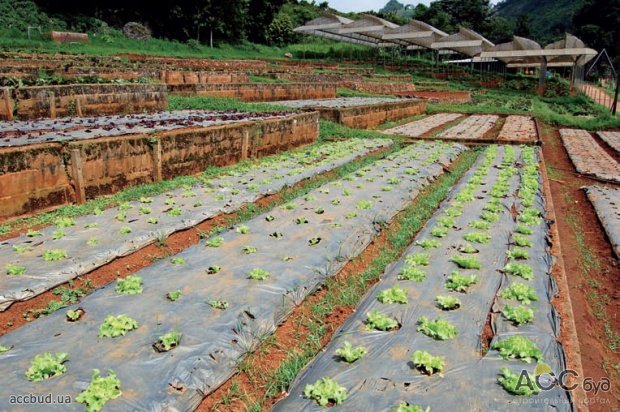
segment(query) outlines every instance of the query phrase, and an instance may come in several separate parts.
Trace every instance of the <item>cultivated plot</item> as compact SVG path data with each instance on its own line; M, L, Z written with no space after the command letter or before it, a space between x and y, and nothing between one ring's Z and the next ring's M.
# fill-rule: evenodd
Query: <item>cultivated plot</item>
M599 137L617 152L620 153L620 131L601 131L603 132L598 132Z
M521 374L533 381L537 364L558 372L565 369L563 349L557 338L559 332L558 317L549 300L555 293L555 284L550 276L551 262L548 245L537 150L531 147L494 147L489 148L424 228L401 260L388 269L323 351L301 374L292 385L289 396L274 407L278 411L319 411L332 404L334 410L360 411L451 410L499 410L548 409L572 411L569 394L558 387L549 384L549 390L542 391L535 386L516 386Z
M487 142L496 140L487 138L487 134L492 130L499 118L499 116L493 115L473 115L456 125L448 129L439 135L438 138L444 140L458 141L475 142Z
M463 115L456 113L441 113L429 116L422 119L393 128L384 130L383 133L391 135L401 135L418 138L446 124L461 118Z
M9 350L0 355L6 372L0 375L0 409L8 408L9 394L79 393L88 385L94 370L113 370L121 391L109 406L112 410L191 410L210 392L232 375L239 360L280 323L316 286L335 274L352 258L360 254L378 234L381 226L410 204L420 191L441 175L445 168L465 149L462 145L424 142L414 145L359 170L338 181L327 184L294 201L189 248L170 259L157 262L131 276L101 288L67 311L57 311L0 338L0 344ZM30 368L36 368L37 356L47 354L59 365L49 376L31 380ZM62 409L82 410L83 405L73 404ZM50 410L50 405L39 405L38 410Z
M275 104L295 108L319 107L322 108L340 108L388 103L408 101L407 99L386 98L378 97L351 97L349 98L314 99L300 100L295 100L272 102Z
M286 117L286 113L264 113L224 112L194 111L187 110L181 111L119 116L108 116L77 118L46 119L31 121L0 122L0 147L20 146L37 143L50 142L58 142L135 134L148 134L184 128L199 128L226 124L241 121L262 120Z
M620 189L616 188L612 188L595 186L588 186L584 188L588 198L594 207L598 217L607 235L616 256L620 258Z
M602 148L597 143L587 131L576 129L560 129L561 138L570 158L578 172L589 177L612 182L620 183L620 165Z
M98 211L94 214L75 218L58 218L54 226L37 231L30 231L19 237L0 242L0 266L7 276L0 276L0 310L4 310L16 301L29 299L54 287L100 267L117 257L126 255L177 231L192 227L221 213L229 213L239 209L242 205L328 170L331 170L368 153L392 144L390 140L375 139L371 140L352 140L318 145L259 160L246 166L239 167L221 177L204 180L201 184L186 187L156 196L142 198L137 201L124 203L115 208Z
M532 117L524 116L509 115L506 119L504 124L501 129L497 139L501 143L534 143L538 140L538 136L535 123Z

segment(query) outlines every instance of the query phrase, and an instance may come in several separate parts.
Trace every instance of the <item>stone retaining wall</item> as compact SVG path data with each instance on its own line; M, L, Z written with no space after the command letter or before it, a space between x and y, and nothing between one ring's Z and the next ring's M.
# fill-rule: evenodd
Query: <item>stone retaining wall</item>
M336 97L337 85L330 83L242 83L238 84L190 84L168 85L170 94L176 94L184 96L208 96L232 98L248 102L261 101L266 102L270 101L289 100L311 99L332 98Z

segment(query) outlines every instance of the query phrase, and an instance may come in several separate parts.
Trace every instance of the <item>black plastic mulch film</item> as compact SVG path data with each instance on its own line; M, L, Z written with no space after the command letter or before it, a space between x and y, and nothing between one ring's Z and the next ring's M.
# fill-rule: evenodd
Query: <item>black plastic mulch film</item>
M498 176L507 147L499 146L492 166L469 202L456 200L485 160L485 154L480 157L476 166L470 170L419 234L417 240L439 240L440 246L425 248L415 243L407 249L401 260L387 269L380 281L367 294L354 313L335 334L325 350L307 366L291 385L289 396L275 405L274 411L315 411L328 409L303 395L306 386L326 377L333 379L348 392L344 402L329 408L334 411L392 411L404 403L438 411L572 410L570 394L557 387L530 397L511 395L499 385L500 369L506 367L519 375L524 368L533 380L536 361L529 363L514 359L504 360L494 348L483 355L481 335L490 311L493 331L491 347L497 342L512 336L524 336L534 341L542 351L544 361L557 375L565 369L563 347L556 339L559 329L559 319L549 300L556 292L555 283L549 274L552 260L549 250L546 222L541 218L529 226L531 235L515 234L519 219L510 212L513 205L520 214L525 209L517 196L522 172L522 150L515 147L515 173L510 179L510 189L506 197L501 199L501 210L496 221L486 230L472 228L469 222L478 221L490 199L489 193ZM518 306L520 301L504 299L500 296L506 288L515 282L527 284L535 290L538 300L525 305L534 310L533 321L517 327L505 319L501 312L505 305ZM520 242L531 241L531 246L520 248L527 250L529 258L511 263L524 263L533 269L533 279L529 280L501 272L508 262L507 251L514 249L515 236L521 237ZM435 340L416 330L422 315L432 320L442 317L458 328L457 337L447 340ZM443 372L429 376L416 368L412 361L412 353L419 350L442 357L445 363ZM421 253L429 255L429 266L418 265L426 274L425 281L398 280L408 257ZM386 332L366 329L367 314L375 309L399 321L400 329ZM466 277L476 273L479 280L464 293L450 291L445 286L450 273L456 270ZM408 297L408 304L381 304L376 297L378 293L396 285L405 290ZM348 363L335 354L346 340L355 347L364 346L369 353L352 363ZM453 210L463 210L443 238L432 236L433 229L441 227L447 210ZM465 244L464 235L473 232L488 233L488 243L469 243L478 253L461 253ZM450 258L458 256L474 256L481 264L481 270L460 269ZM435 299L439 295L458 297L462 303L460 308L448 311L439 308ZM530 205L540 211L544 211L544 202L539 188ZM540 187L540 174L536 171Z
M242 225L193 246L169 259L161 260L135 274L143 279L143 293L136 295L117 294L113 283L85 297L79 305L86 313L78 322L68 322L62 309L0 338L0 345L14 348L0 355L4 372L0 376L0 409L25 410L52 410L50 405L29 405L23 408L8 404L10 395L41 394L48 393L78 395L89 384L93 369L113 370L120 380L123 394L106 405L107 410L192 410L208 394L233 374L240 359L258 343L260 339L274 330L303 298L355 257L375 238L384 222L388 222L414 199L422 188L433 182L464 149L462 145L424 142L411 146L352 174L342 180L327 184L288 204L256 217ZM68 352L67 373L39 382L29 382L24 374L36 354ZM125 314L138 322L138 328L119 338L98 338L99 327L107 316ZM157 353L152 346L162 335L177 330L182 336L179 346L166 353ZM266 270L270 275L266 280L252 280L247 276L256 269ZM169 301L165 294L178 289L183 293L177 301ZM57 408L61 410L84 410L84 405L75 403ZM209 304L215 301L228 304L227 309L216 309Z
M587 186L583 188L588 198L593 205L600 221L610 241L616 257L620 258L620 189L611 187Z
M5 270L8 275L11 267L24 271L18 275L0 276L0 311L6 310L13 302L29 299L81 275L88 273L120 256L125 256L175 232L192 227L219 214L234 212L245 204L326 171L336 168L373 151L392 144L390 140L370 139L345 141L317 145L262 159L252 163L246 168L234 169L223 176L206 180L194 186L176 189L166 193L123 204L118 207L105 210L98 214L87 215L76 218L70 227L50 226L34 234L26 234L0 242L0 270ZM53 261L45 261L45 251L64 251L68 257Z

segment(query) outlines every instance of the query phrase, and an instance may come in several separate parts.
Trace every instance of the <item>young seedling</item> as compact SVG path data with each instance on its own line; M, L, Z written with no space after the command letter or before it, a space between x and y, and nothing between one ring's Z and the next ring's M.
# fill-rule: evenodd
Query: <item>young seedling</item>
M177 207L175 206L167 211L166 214L171 217L177 217L181 215L182 211L183 210L179 207Z
M292 203L288 203L282 206L282 208L286 210L294 210L297 206L296 204Z
M319 215L324 213L325 212L323 208L317 208L313 211L317 214L319 214Z
M355 212L348 212L347 214L346 212L345 218L348 219L352 219L356 217L357 217L357 213Z
M167 293L166 298L167 296L167 299L173 302L177 301L182 295L182 291L178 289L179 290L172 291Z
M142 293L143 289L142 278L136 275L130 275L123 279L118 279L115 289L116 293L121 294L130 295L134 295Z
M453 271L448 277L446 284L446 288L453 291L466 293L469 286L476 284L478 279L477 275L473 274L469 276L462 276L458 271Z
M492 349L498 350L501 357L506 360L513 359L518 359L528 363L533 361L540 362L544 361L542 352L538 347L535 342L526 337L516 335L496 342L492 345Z
M394 303L407 304L408 302L407 294L405 290L396 286L380 291L376 297L378 301L384 304L390 304Z
M151 217L147 219L147 223L152 224L158 224L158 218L154 217Z
M271 274L267 271L259 268L254 268L248 273L248 277L249 279L258 280L263 280L267 279L270 275Z
M533 233L533 229L532 229L525 225L521 224L520 224L516 227L515 231L520 234L525 235L530 235Z
M6 274L10 276L19 276L24 274L26 270L24 266L12 264L10 263L6 265Z
M184 258L180 257L174 257L170 259L170 263L174 265L182 265L186 263L186 261Z
M124 336L128 332L138 328L138 323L133 319L125 315L120 315L116 316L112 315L108 315L100 326L98 335L100 338L107 337L115 338L120 336Z
M242 249L245 254L253 254L257 253L257 248L249 245L245 245Z
M308 240L310 246L318 245L321 241L321 238L319 237L314 237L310 239L309 238L309 242Z
M438 295L436 298L437 306L443 310L452 310L457 309L461 306L461 302L457 297L444 295Z
M500 371L500 377L498 381L505 390L513 395L524 396L531 396L540 392L538 385L530 385L518 384L521 382L535 382L535 378L528 373L528 379L523 378L520 374L518 374L507 368L502 368Z
M357 203L356 208L360 210L364 210L371 209L372 207L372 202L368 200L362 200Z
M304 217L299 217L295 219L296 224L306 224L308 223L308 219Z
M4 353L12 349L14 347L12 346L6 346L0 345L0 354Z
M211 266L207 269L207 274L211 275L219 273L221 270L221 266L215 265Z
M102 410L107 401L117 398L121 395L120 386L120 380L118 379L113 371L109 371L107 377L101 377L99 369L94 369L91 381L88 387L76 397L76 401L79 403L85 404L87 412L97 412Z
M124 222L125 221L127 217L126 212L119 212L115 217L116 220L120 222Z
M502 313L506 319L511 321L517 326L527 323L533 321L534 313L533 309L523 306L515 306L505 305L502 311Z
M139 213L145 215L147 215L152 213L152 209L150 207L146 206L143 206L139 208Z
M13 251L17 254L23 254L30 250L31 249L27 246L23 245L13 245L12 247Z
M63 230L59 229L59 230L54 231L52 235L52 239L54 240L58 240L64 237L65 236L65 232Z
M381 191L386 192L390 192L394 189L393 188L392 186L383 186L381 189Z
M456 217L458 217L462 215L462 210L459 208L453 206L446 209L444 212L445 215L453 218Z
M345 341L342 347L338 348L335 353L342 359L348 363L352 363L361 358L367 353L367 349L365 347L361 346L354 348L350 342Z
M441 242L436 239L426 239L422 240L415 241L415 245L421 246L423 249L427 250L431 248L437 248L441 246Z
M390 412L431 412L430 407L424 408L420 407L422 406L410 404L404 401L402 401L398 406L393 408Z
M207 240L205 244L207 247L211 247L215 248L219 247L223 244L224 240L223 238L218 236L211 239Z
M400 327L399 323L395 319L391 318L375 309L367 314L366 330L370 331L372 330L387 331L396 329Z
M246 225L241 225L236 228L236 232L240 234L246 234L250 233L250 228Z
M431 235L435 237L441 238L445 237L448 233L449 229L445 227L441 226L435 226L431 231Z
M505 299L517 300L524 304L529 304L533 301L537 301L537 296L534 288L526 284L522 283L516 282L509 287L503 290L500 296Z
M44 261L48 262L53 261L60 261L60 260L68 258L68 255L66 251L58 249L51 249L53 250L48 250L44 251L43 256Z
M226 300L218 299L213 299L215 300L210 300L208 303L210 306L216 309L224 310L228 308L229 304Z
M308 194L304 196L304 200L307 201L312 201L317 200L317 198L316 196L311 194Z
M64 363L68 361L69 357L67 353L57 353L54 355L48 352L41 355L36 355L31 362L31 367L26 371L25 375L28 380L32 382L39 382L65 373L67 369Z
M455 255L450 260L455 263L461 268L466 269L480 269L481 265L477 258L473 256L465 256Z
M270 215L269 215L265 217L265 219L267 222L271 222L271 221L275 220L275 217L274 217Z
M515 245L521 247L532 247L532 240L524 236L516 234L513 234L512 238Z
M342 202L338 199L333 199L331 202L332 205L340 205L341 203Z
M530 280L534 278L533 269L529 265L522 263L517 263L511 262L506 264L503 270L506 273L524 278L526 280Z
M423 282L426 278L426 274L424 270L414 265L405 264L402 271L397 278L400 280L412 280L418 282Z
M67 228L75 225L75 220L69 217L59 217L54 221L54 225L59 228Z
M347 396L347 389L341 386L334 380L328 377L324 377L313 384L307 384L304 390L304 395L306 398L315 400L319 405L323 407L327 406L331 403L338 405L343 403Z
M491 240L491 236L487 233L483 232L471 232L466 234L462 237L467 241L473 243L486 244Z
M181 333L174 331L165 334L159 337L157 341L153 344L153 348L158 352L166 352L171 350L178 346L180 342L182 335Z
M132 230L131 228L127 226L124 226L120 228L119 233L122 234L128 234L132 232Z
M529 254L527 250L520 248L515 248L506 252L508 259L517 260L525 260L529 258Z
M413 266L428 266L430 262L430 258L428 254L422 253L414 253L416 254L409 255L405 258L405 262L410 265Z
M92 237L87 241L87 245L92 246L94 246L98 244L99 243L99 239L96 237Z
M491 212L485 211L483 211L480 215L481 219L487 222L492 223L498 220L499 219L499 215Z
M139 200L140 203L146 203L144 204L152 203L153 199L150 197L140 197Z
M79 320L83 315L85 313L83 309L79 308L75 310L68 310L66 313L67 320L70 322L75 322Z
M483 229L485 230L490 228L491 224L489 222L481 220L474 220L469 223L469 226L475 229Z
M465 245L461 245L458 249L459 252L467 254L472 254L479 253L479 250L472 246L471 244L467 243Z
M438 225L442 226L449 229L454 228L456 225L454 218L445 216L443 217L439 217L437 220Z
M429 375L432 375L437 372L442 372L445 366L445 362L443 358L439 356L434 356L429 353L430 352L418 350L413 353L413 354L411 359L415 367L421 371Z
M33 237L37 237L42 235L40 231L30 229L30 230L27 231L26 236L31 238Z
M418 321L418 326L416 330L421 332L430 337L436 340L444 340L453 339L458 333L458 329L452 325L446 320L441 317L433 321L422 315Z

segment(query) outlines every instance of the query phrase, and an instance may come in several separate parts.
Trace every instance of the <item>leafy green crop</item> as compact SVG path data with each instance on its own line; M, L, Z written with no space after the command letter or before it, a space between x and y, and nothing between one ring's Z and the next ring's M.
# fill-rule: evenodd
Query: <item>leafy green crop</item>
M481 220L474 220L469 223L469 226L475 229L488 229L491 225L489 222Z
M54 231L52 235L52 239L54 240L58 240L64 237L65 236L65 232L64 231L59 229L59 230Z
M68 361L69 357L67 353L56 353L55 356L48 352L41 355L36 355L31 362L31 366L25 373L26 378L30 381L37 382L45 380L65 373L67 369L64 363Z
M0 354L4 353L12 349L14 347L12 346L6 346L0 345Z
M165 334L159 337L155 344L153 345L155 349L159 352L166 352L171 350L179 345L181 340L182 334L176 331L174 331Z
M207 274L211 274L210 275L219 273L221 270L221 266L215 265L208 267L207 272Z
M116 220L120 222L124 222L126 220L127 216L126 212L119 212L115 217Z
M157 217L149 217L151 218L147 219L147 223L152 224L158 224L158 222L159 222Z
M442 295L438 295L436 298L437 305L442 309L445 310L453 310L459 308L461 305L461 301L457 297L451 296Z
M314 237L308 240L309 244L312 246L316 245L320 243L321 239L320 237Z
M519 224L515 229L517 233L525 235L531 235L533 232L533 230L525 225L521 224Z
M515 245L519 246L520 247L532 247L532 240L524 236L516 234L513 234L512 238Z
M430 406L425 409L417 405L412 405L404 401L402 401L397 407L393 408L391 412L430 412Z
M59 217L54 221L54 225L59 228L67 228L75 225L75 222L73 218L67 217Z
M206 240L205 246L209 247L213 247L215 248L219 247L223 244L224 240L223 238L218 236L208 240L207 242Z
M120 381L114 372L110 370L107 377L101 377L99 369L94 369L91 381L88 387L76 397L76 401L86 405L87 412L97 412L102 410L107 401L117 398L121 395L120 386Z
M208 304L212 307L216 309L219 309L224 310L228 308L229 304L226 300L219 299L215 299L208 302Z
M440 246L441 246L441 242L435 239L426 239L422 240L415 241L415 245L420 245L423 249L427 250L431 248L436 248Z
M37 237L42 235L41 232L36 230L31 229L27 231L26 236L29 237Z
M498 220L499 219L499 215L498 214L486 211L484 211L480 214L480 218L487 222L492 223Z
M408 303L407 294L405 290L396 286L380 291L377 295L378 301L385 304L390 304L395 303L406 304Z
M182 265L186 263L186 261L184 258L180 257L174 257L170 259L170 263L174 264L175 265Z
M542 352L538 347L535 342L526 337L516 335L496 342L492 345L492 349L498 350L501 357L506 360L511 359L519 359L529 363L534 360L538 362L544 361Z
M473 256L465 256L455 255L450 260L455 263L461 268L468 269L480 269L481 265L477 258Z
M533 309L523 306L515 306L505 305L502 311L503 315L509 320L518 326L519 325L531 322L533 320L534 314Z
M398 328L399 324L395 319L391 318L375 309L367 314L366 330L375 330L386 331Z
M299 217L295 219L296 224L307 224L309 222L307 218L303 217Z
M8 275L15 276L19 276L24 274L26 270L27 269L23 266L17 265L10 263L6 265L6 274Z
M13 245L12 248L15 253L20 254L26 253L26 252L30 250L31 249L27 246L23 245Z
M448 233L449 229L445 227L441 226L435 226L431 231L431 235L437 237L441 238L445 237Z
M248 277L248 278L256 280L263 280L267 279L270 275L271 274L267 271L259 268L254 268L249 272Z
M367 349L365 347L361 346L354 348L350 342L345 341L342 347L338 348L335 353L338 356L347 362L352 363L364 356L367 352Z
M313 399L321 406L326 406L331 402L338 406L343 403L347 396L347 389L341 386L334 380L328 377L324 377L313 384L307 384L304 390L304 394L308 399Z
M527 280L531 280L534 276L533 269L529 265L522 263L517 263L511 262L506 264L503 270L504 272L512 275L519 276Z
M441 317L434 321L430 320L423 315L418 321L418 326L416 330L422 332L426 335L434 339L439 340L444 340L453 339L458 333L458 329L452 325L446 320Z
M497 380L505 390L510 393L515 395L524 396L529 396L540 393L540 390L536 384L530 386L525 384L521 384L517 389L517 386L520 380L520 375L507 368L501 368L500 371L501 377ZM535 382L535 378L529 375L529 380L523 379L522 378L522 382Z
M408 265L410 264L405 264L402 271L397 278L400 280L411 280L419 282L423 282L426 278L426 274L424 270L416 266Z
M78 309L74 310L68 310L66 313L67 320L74 322L80 319L84 312L82 309Z
M236 228L236 232L240 234L246 234L250 233L250 228L246 225L240 225Z
M125 315L120 315L116 316L112 315L108 315L100 326L98 337L109 337L116 338L114 337L124 336L128 332L132 330L137 329L138 323L133 319Z
M361 200L357 203L356 208L360 210L364 210L371 209L372 207L372 202L368 200Z
M68 255L66 251L59 249L51 249L53 250L48 250L44 251L43 256L44 261L60 261L60 260L68 258Z
M142 214L147 215L152 213L152 209L149 207L147 206L143 206L139 208L139 213Z
M472 245L468 243L466 243L466 244L459 247L458 250L459 252L469 254L474 254L479 252L479 250L477 249Z
M447 216L452 217L457 217L462 215L462 210L458 208L454 207L449 207L451 208L447 208L444 212Z
M451 217L449 217L443 216L445 217L441 217L437 218L437 224L444 227L449 229L455 227L456 225L455 219Z
M246 254L252 254L257 253L257 248L249 245L245 245L242 250Z
M475 243L486 244L491 240L491 236L487 233L483 232L472 232L468 233L463 236L466 241Z
M122 234L128 234L132 232L132 229L128 226L124 226L120 228L119 233Z
M116 293L121 294L130 295L134 295L142 293L143 289L142 278L136 275L130 275L123 279L118 279L115 289Z
M501 297L506 299L517 300L524 304L529 304L533 301L537 301L537 296L534 288L526 284L517 282L505 289L501 293Z
M429 353L430 352L418 350L413 353L411 360L412 359L414 366L429 375L431 375L437 372L441 372L445 366L445 362L443 358L439 356L434 356Z
M430 262L430 258L428 254L422 253L414 253L416 254L409 255L405 258L405 262L409 265L414 266L428 266Z
M173 302L179 299L182 295L182 291L180 290L176 290L174 291L168 292L166 296L169 300Z
M509 259L518 260L525 260L529 258L529 254L527 250L520 248L515 248L506 252L507 256Z

